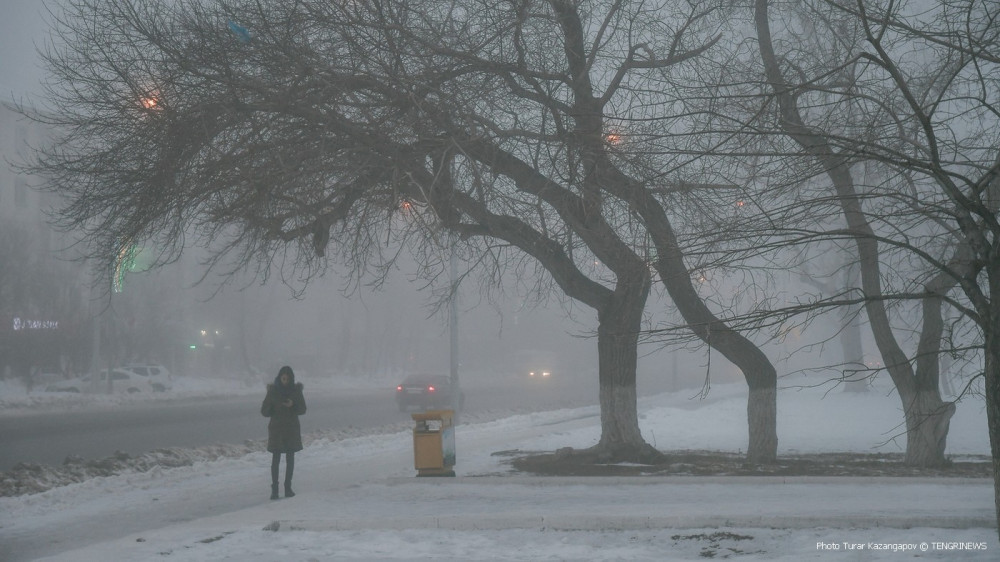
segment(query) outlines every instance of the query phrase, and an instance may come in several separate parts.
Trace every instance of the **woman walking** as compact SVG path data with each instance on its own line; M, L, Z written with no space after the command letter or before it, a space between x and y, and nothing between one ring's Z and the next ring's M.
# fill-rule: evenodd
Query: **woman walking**
M294 374L290 366L282 366L273 384L267 384L267 392L261 407L262 416L269 417L267 450L272 453L271 475L272 479L270 500L278 499L278 481L281 456L283 452L286 457L286 466L284 482L284 492L286 498L294 496L291 485L294 468L294 453L303 449L300 426L298 417L306 412L306 406L303 394L303 384L295 382Z

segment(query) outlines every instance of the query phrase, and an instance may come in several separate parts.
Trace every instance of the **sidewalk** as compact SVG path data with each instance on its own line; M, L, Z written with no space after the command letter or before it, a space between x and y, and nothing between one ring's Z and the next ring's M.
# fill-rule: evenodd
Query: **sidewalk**
M264 502L249 509L172 525L63 553L46 561L117 560L249 561L292 560L692 560L721 557L755 560L857 559L870 560L995 560L1000 548L996 535L991 481L974 479L763 477L555 477L489 476L445 478L389 478L364 484L299 494L295 498Z
M807 529L812 528L898 528L935 527L953 529L996 528L991 481L981 479L776 477L510 477L396 478L300 501L269 524L273 530L306 530L319 531L429 529L477 530L525 529L594 530L675 529L742 527ZM267 508L259 516L278 515Z

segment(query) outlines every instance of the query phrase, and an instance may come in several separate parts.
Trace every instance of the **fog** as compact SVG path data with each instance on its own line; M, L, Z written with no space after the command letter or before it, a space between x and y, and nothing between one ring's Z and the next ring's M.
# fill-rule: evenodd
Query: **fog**
M165 357L160 338L144 344L139 336L130 341L130 353L138 359L162 361L180 374L274 373L281 364L292 364L298 372L312 376L381 377L416 372L449 373L451 352L448 307L435 307L435 297L423 281L414 279L415 265L404 259L382 287L350 287L345 295L344 269L333 267L329 273L306 284L286 285L274 274L265 285L240 278L220 288L221 278L211 276L195 284L204 269L189 258L158 270L128 274L121 292L112 296L114 314L137 335L143 330L167 321L183 333L184 340ZM492 298L482 295L478 280L470 276L459 286L457 319L459 372L464 383L491 382L527 376L528 369L549 369L559 381L597 382L596 313L551 294L540 304L513 279L505 279ZM653 341L641 347L640 380L658 379L671 386L695 386L701 384L708 362L707 351L670 351ZM714 357L713 376L723 376L727 369L725 361ZM651 304L667 311L667 302L661 299Z
M189 253L181 262L158 271L128 273L122 292L109 301L91 302L90 317L106 307L101 361L157 361L181 375L222 375L266 377L282 364L291 364L310 376L372 377L417 372L449 372L451 354L447 308L435 309L433 294L414 274L416 267L403 261L378 291L362 285L345 293L344 270L334 267L326 277L311 280L304 290L301 284L283 285L275 275L263 286L250 279L239 279L219 290L217 277L195 285L202 272L195 255ZM459 369L465 383L522 376L534 364L543 363L563 380L596 381L596 313L555 294L536 296L525 291L531 280L503 279L491 298L482 295L478 279L470 278L461 286L457 329ZM5 101L31 102L43 76L36 50L46 42L46 8L33 0L6 0L0 26L0 96ZM673 388L696 388L707 382L743 381L741 374L719 354L699 345L689 349L667 348L654 338L640 346L639 387L652 379ZM768 341L770 333L752 337L775 365L780 376L795 382L811 369L839 364L846 360L838 339L838 322L817 321L805 329L783 329L781 341ZM682 324L657 281L646 307L648 329ZM792 304L816 291L789 276L762 297L775 305ZM741 290L741 280L719 278L703 290L717 310L724 310L730 297ZM879 366L868 328L863 326L863 356L873 365ZM906 345L916 347L912 336Z
M179 374L236 374L250 369L264 375L286 363L296 365L304 375L369 376L409 372L449 372L450 354L447 307L435 313L432 297L403 265L379 292L362 286L346 297L341 269L311 283L299 298L293 297L294 290L273 278L265 287L240 278L217 293L219 279L211 277L199 286L193 285L202 272L191 253L180 263L155 272L136 272L127 276L123 290L112 299L103 347L112 347L119 360L161 361ZM512 278L503 283L504 296L493 303L478 294L478 286L471 282L461 288L458 319L460 372L465 382L519 375L532 363L543 362L562 379L596 380L596 315L588 309L548 297L542 305L533 304L535 295L519 294ZM4 101L30 102L39 91L44 74L36 50L46 42L46 7L34 0L5 0L0 26L0 95ZM668 377L672 386L699 386L704 378L708 352L674 353L660 352L658 343L641 347L639 381ZM727 379L735 374L723 358L712 358L713 377ZM667 310L670 303L651 298L649 310ZM169 333L149 327L153 322L169 326ZM95 311L108 305L103 301L90 304ZM168 339L182 340L166 346Z
M204 302L212 290L212 279L186 292L191 308L185 323L206 331L204 344L224 347L222 361L232 369L244 362L239 355L245 351L247 363L271 373L281 364L294 364L298 370L319 375L370 376L409 372L450 372L450 339L447 305L436 309L430 290L419 290L423 282L407 280L413 274L401 268L379 290L362 286L344 294L343 269L334 268L328 275L311 281L298 298L295 294L301 287L289 287L273 276L265 286L228 287ZM596 376L596 342L585 333L591 329L591 318L569 319L558 303L552 308L531 308L521 298L505 296L503 301L492 305L468 289L459 289L458 352L460 371L473 377L513 376L511 358L532 355L558 361L560 374ZM197 275L197 267L187 273ZM212 341L218 332L220 341Z
M124 288L109 301L91 302L90 317L107 308L100 345L103 362L147 361L163 363L179 375L219 375L267 379L283 364L291 364L306 376L382 377L414 372L449 372L451 354L447 308L434 309L434 296L414 274L415 265L402 262L379 291L361 285L345 293L344 269L335 267L323 278L313 279L299 295L302 285L285 286L276 275L263 287L250 279L238 279L218 290L219 279L210 276L203 284L195 285L202 272L193 253L187 253L181 263L153 272L132 272L126 276ZM479 280L472 277L461 285L457 328L459 372L465 384L522 377L530 367L551 369L559 380L597 383L596 313L557 294L535 295L525 291L531 280L504 279L491 299L481 294ZM7 0L0 28L0 96L6 101L32 101L43 75L35 48L46 41L45 8L32 0ZM667 348L654 338L641 344L637 379L640 392L651 380L666 388L698 388L707 383L743 381L741 373L718 353L699 345L689 349ZM753 338L775 365L785 384L797 384L813 368L840 364L845 358L838 339L837 322L816 322L807 328L784 331L782 341L768 341L769 334L759 334ZM657 281L648 302L646 327L654 329L683 323ZM815 290L787 278L771 289L788 304ZM740 290L740 280L715 279L705 294L722 301ZM862 353L871 364L878 364L873 343L864 340ZM71 369L77 372L91 368L80 360ZM872 339L864 326L863 340ZM816 377L832 378L828 370Z
M5 102L11 98L17 98L39 92L38 86L43 75L35 49L35 44L42 45L46 37L45 26L44 8L41 2L29 0L4 0L3 5L3 16L0 21L0 96Z
M123 293L115 295L110 314L137 333L152 316L175 323L185 344L200 346L187 354L172 348L168 352L138 343L122 353L137 355L134 359L162 361L173 365L179 374L207 371L231 372L248 366L263 371L273 371L276 364L296 364L302 372L359 376L408 371L449 371L449 352L447 313L433 315L429 295L405 279L405 270L389 280L383 292L361 288L349 297L342 296L343 279L335 274L313 282L301 298L293 298L292 289L277 282L262 287L240 279L209 300L219 279L211 278L199 287L192 286L200 273L192 258L158 272L134 273L126 279ZM503 310L481 305L479 297L464 297L460 317L460 370L484 376L498 373L515 350L535 350L562 358L563 372L596 374L594 342L570 335L589 331L591 320L588 316L581 325L565 319L562 310L527 309L519 302L505 303ZM31 101L43 76L35 49L46 41L45 8L36 0L5 0L0 30L0 99L8 101Z
M363 287L344 297L343 270L334 269L327 277L313 281L300 298L293 298L293 289L273 280L264 287L247 280L237 280L208 301L219 280L210 278L199 287L192 287L201 272L190 255L182 264L156 273L132 273L111 312L118 315L119 330L137 332L133 338L141 340L142 325L153 317L170 325L171 334L150 330L143 341L130 341L118 354L124 359L159 361L173 365L178 373L255 371L272 372L282 363L297 364L302 371L325 375L363 376L420 371L449 371L449 335L447 310L433 313L433 299L404 263L378 292ZM459 367L469 382L479 377L517 376L531 361L551 362L562 377L596 379L596 316L591 310L555 297L542 299L543 305L535 305L535 296L519 290L513 278L502 283L504 295L491 301L480 295L475 281L461 287L459 323ZM0 26L0 98L25 102L38 92L43 74L35 48L46 42L46 7L32 0L6 0ZM658 342L649 342L640 347L639 385L652 378L669 378L671 386L697 387L707 379L723 383L743 378L723 357L705 350L663 350ZM758 340L782 374L823 364L837 364L843 359L836 343L809 347L809 342L823 342L837 335L830 329L813 329L808 336L798 331L786 342L771 344ZM678 323L669 300L654 291L647 306L650 328ZM180 339L166 351L163 344L170 338ZM793 295L803 287L788 287L786 292ZM794 350L798 352L791 363L785 360Z

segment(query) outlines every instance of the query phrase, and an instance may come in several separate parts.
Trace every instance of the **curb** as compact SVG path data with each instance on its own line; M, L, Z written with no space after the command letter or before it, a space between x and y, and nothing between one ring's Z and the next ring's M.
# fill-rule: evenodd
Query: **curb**
M542 486L600 486L689 485L719 484L736 485L811 485L815 484L888 486L897 485L980 486L985 486L992 490L993 482L991 478L943 477L927 476L770 476L709 476L687 475L605 476L552 476L490 475L486 476L461 476L445 478L392 477L381 480L385 485L429 485L452 486L466 484L487 485Z
M805 529L822 528L844 529L875 528L905 529L927 527L953 529L997 529L996 519L988 517L951 517L942 522L940 517L887 516L883 517L859 516L826 516L822 517L753 515L749 516L637 516L563 515L542 516L529 514L488 514L474 517L462 516L439 516L419 518L340 519L318 520L275 520L264 529L274 531L294 531L333 532L338 531L432 529L460 531L504 530L523 529L567 531L606 531L729 528Z

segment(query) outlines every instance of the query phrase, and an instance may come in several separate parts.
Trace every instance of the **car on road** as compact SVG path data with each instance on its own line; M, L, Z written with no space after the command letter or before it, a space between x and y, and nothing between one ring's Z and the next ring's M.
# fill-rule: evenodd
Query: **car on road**
M148 374L142 375L125 368L115 368L110 371L111 392L118 393L158 392L168 389L156 378ZM46 386L46 392L62 392L79 393L91 390L92 382L90 374L52 383ZM103 370L98 374L99 378L96 390L101 393L108 389L109 370Z
M552 371L543 367L542 369L528 370L528 376L533 380L548 380L552 375Z
M406 377L396 388L396 400L399 411L404 412L413 407L423 410L432 409L451 409L455 407L453 402L457 390L458 409L462 409L464 402L464 394L452 384L450 375L413 374Z
M122 366L117 369L148 379L151 389L155 392L162 392L171 389L172 385L171 375L168 369L162 365L154 364L141 364L135 363Z
M558 357L556 353L545 349L522 349L514 351L511 357L511 365L519 378L524 377L531 381L547 381L552 379L555 373L553 368L558 365Z

